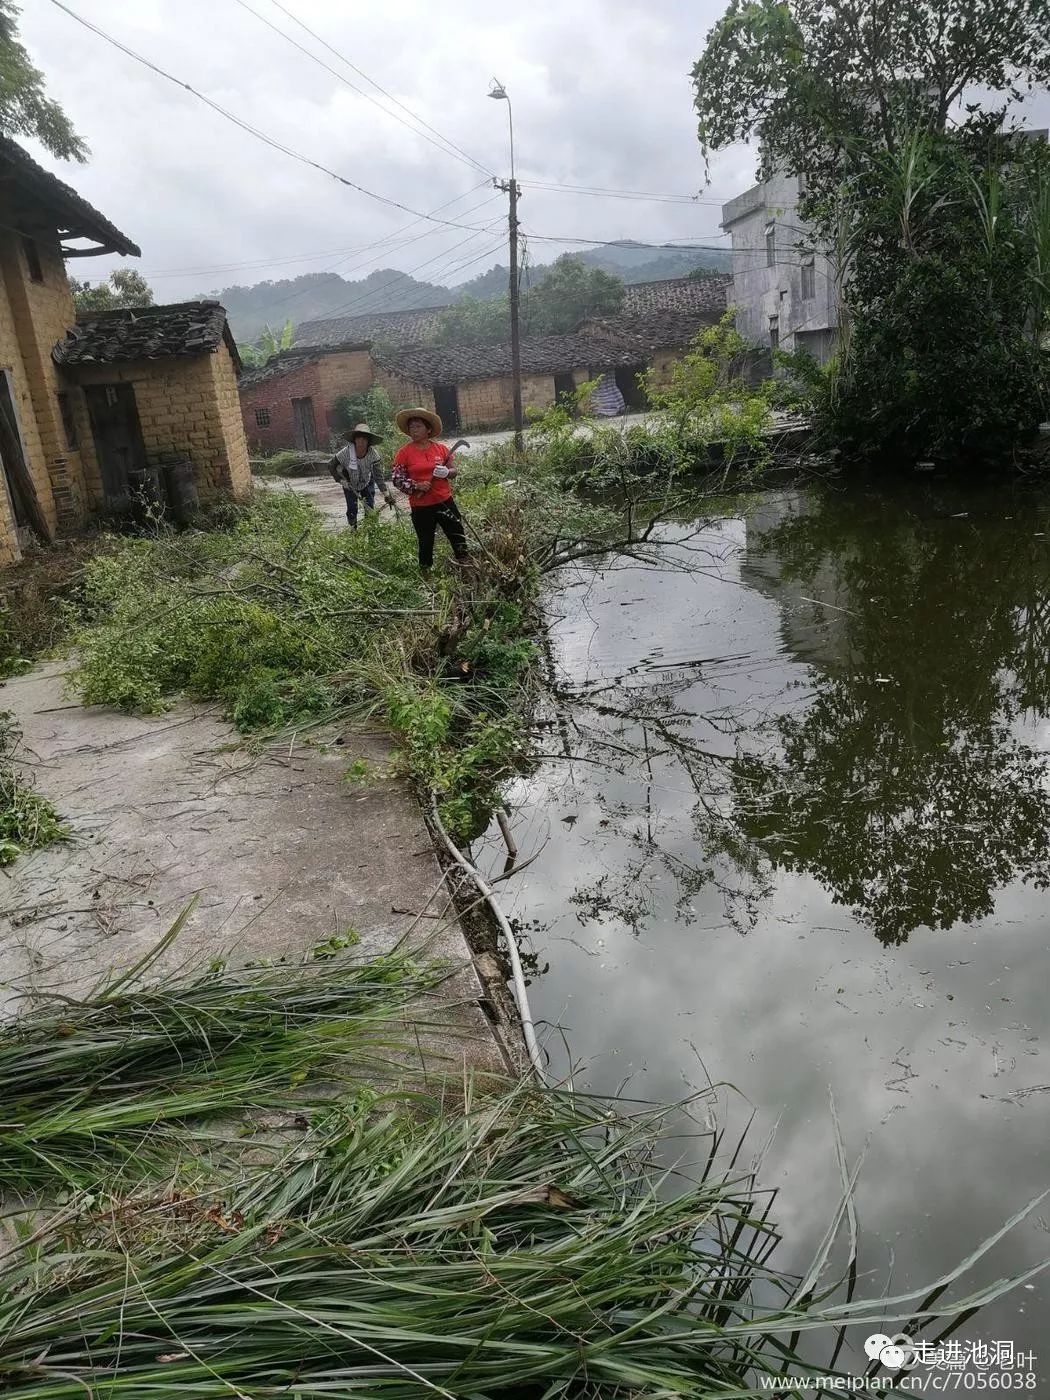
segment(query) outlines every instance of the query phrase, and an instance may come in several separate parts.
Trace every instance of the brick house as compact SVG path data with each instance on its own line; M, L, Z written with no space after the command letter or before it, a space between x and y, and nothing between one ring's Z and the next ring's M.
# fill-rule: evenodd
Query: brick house
M192 462L194 483L202 501L223 496L244 497L251 486L247 447L242 427L237 381L240 362L224 308L213 300L82 314L52 352L71 395L82 394L91 430L87 453L97 488L94 498L106 509L123 509L128 493L128 469L157 467L187 456Z
M301 324L294 345L261 368L241 375L240 393L245 432L251 447L258 451L327 449L337 428L336 401L341 394L358 394L377 384L397 402L409 401L436 408L450 430L477 430L509 423L513 414L509 343L436 347L422 340L436 326L441 307L417 311L317 320ZM728 277L713 276L640 284L626 288L623 308L616 317L587 320L571 335L524 338L521 343L522 393L525 408L542 411L586 380L611 372L631 408L645 407L637 376L651 367L662 376L702 327L716 323L725 312Z
M647 404L638 377L652 370L659 381L667 379L672 365L703 327L716 324L726 312L727 276L698 279L673 279L626 288L623 308L617 316L585 320L569 336L527 337L521 341L522 399L525 410L542 411L587 380L612 375L629 410L643 410ZM405 347L373 351L377 381L394 397L437 409L450 431L482 430L512 421L512 385L509 344L473 346Z
M327 449L338 426L337 401L342 394L360 393L372 387L375 376L368 342L336 343L319 348L283 351L263 367L244 371L239 380L240 408L244 432L252 450L267 452L287 448L306 450Z
M74 532L95 512L105 509L108 495L101 460L97 414L89 413L89 399L74 367L54 351L80 332L66 270L66 259L111 253L139 256L138 247L73 190L37 164L14 141L0 135L0 567L18 561L26 545ZM235 360L225 346L230 372L223 389L225 408L221 422L230 472L220 489L247 491L250 481L236 401ZM193 457L201 418L213 422L219 415L219 387L206 402L196 393L186 395L183 427L164 444ZM94 364L96 386L116 385L122 378L101 355ZM188 382L193 376L186 358L173 373ZM126 378L134 395L137 380ZM128 404L127 390L117 398ZM141 378L157 372L143 369ZM202 482L203 495L211 482Z

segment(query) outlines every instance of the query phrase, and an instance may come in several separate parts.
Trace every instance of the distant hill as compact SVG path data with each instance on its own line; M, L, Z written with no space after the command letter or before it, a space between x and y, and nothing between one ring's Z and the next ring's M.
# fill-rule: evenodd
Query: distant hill
M394 269L379 269L363 279L349 281L334 273L308 273L296 278L229 287L201 295L216 296L227 309L235 338L243 343L255 340L267 324L277 329L290 317L293 323L337 316L414 309L442 305L468 294L486 300L503 294L507 287L508 268L498 264L481 275L451 287L418 280ZM731 271L731 253L689 249L668 245L660 249L624 242L574 253L584 263L619 275L628 284L679 278L698 268L719 272ZM542 277L546 264L529 266L524 283L531 285Z
M291 279L261 282L250 286L235 286L200 294L218 298L226 308L235 339L242 343L254 341L267 324L277 330L290 318L294 323L339 315L414 309L445 304L457 295L445 287L417 280L407 274L388 268L373 272L363 279L349 281L334 273L310 273Z

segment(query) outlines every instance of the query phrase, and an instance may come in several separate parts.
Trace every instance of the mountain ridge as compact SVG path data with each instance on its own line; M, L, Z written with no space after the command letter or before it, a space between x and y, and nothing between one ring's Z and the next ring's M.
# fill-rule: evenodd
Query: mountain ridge
M393 269L380 269L352 282L333 272L303 274L293 279L270 280L246 286L235 285L204 294L219 299L227 310L235 338L243 344L255 340L267 324L277 328L290 318L295 323L338 316L443 306L469 294L485 300L501 295L507 286L508 268L500 264L465 282L450 286L416 279L409 274ZM666 245L656 248L626 240L571 254L585 264L619 275L629 286L640 282L670 280L700 269L714 273L731 271L731 253L710 249ZM525 288L538 282L551 264L537 264L526 267L522 280Z

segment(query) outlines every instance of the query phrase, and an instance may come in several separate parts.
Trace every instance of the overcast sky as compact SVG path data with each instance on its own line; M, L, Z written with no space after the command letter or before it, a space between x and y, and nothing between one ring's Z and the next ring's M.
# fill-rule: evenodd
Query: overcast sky
M466 228L435 227L377 202L268 147L90 32L47 0L23 0L22 37L93 153L88 166L62 165L60 173L142 247L141 268L164 301L230 286L331 268L350 279L390 266L442 284L466 280L505 258L505 204L481 169L431 144L342 82L341 76L410 120L270 0L68 0L69 8L255 127L362 186L415 210L432 212ZM579 245L539 238L692 240L727 246L719 228L719 204L752 184L754 155L742 145L713 160L708 185L696 136L688 72L724 0L552 0L494 7L490 0L446 0L438 7L419 0L279 0L282 5L392 96L493 174L508 174L506 105L486 99L491 76L498 75L514 98L518 180L577 184L671 196L698 195L701 202L681 204L526 189L519 212L536 262ZM248 6L326 62L328 72L263 23ZM122 261L106 257L80 267L94 280ZM1047 125L1050 107L1044 92L1034 104L1032 122Z
M141 268L165 301L228 285L333 268L349 278L391 266L437 282L464 280L505 258L505 198L496 195L483 172L430 144L320 67L234 0L70 0L70 8L264 132L381 195L424 212L457 198L440 216L489 230L483 233L416 222L273 150L83 28L48 0L23 1L22 37L92 152L88 166L62 165L60 173L142 247ZM672 195L700 194L705 203L680 205L526 189L520 209L525 234L601 239L698 239L722 246L718 204L751 184L753 158L743 146L718 158L706 188L691 103L689 71L722 0L660 0L644 9L632 0L533 0L529 5L494 7L489 0L448 0L439 7L416 0L389 0L377 5L334 0L282 0L283 5L371 78L492 173L508 171L506 106L485 97L494 73L513 95L519 181L552 181ZM387 107L393 106L267 0L245 2ZM531 245L537 262L576 245L536 241ZM121 261L107 257L88 264L93 279ZM404 237L366 251L352 251L399 234Z

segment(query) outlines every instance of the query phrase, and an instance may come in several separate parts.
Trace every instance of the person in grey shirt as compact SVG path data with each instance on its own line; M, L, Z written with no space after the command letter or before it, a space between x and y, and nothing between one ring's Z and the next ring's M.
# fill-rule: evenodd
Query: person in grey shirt
M359 501L363 501L366 512L374 510L376 489L381 491L388 505L394 507L395 499L391 489L387 483L375 444L382 441L381 436L373 432L367 423L359 423L344 434L347 443L330 459L329 469L335 480L342 486L346 502L347 519L351 528L357 529Z

